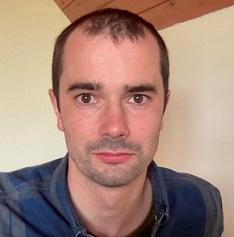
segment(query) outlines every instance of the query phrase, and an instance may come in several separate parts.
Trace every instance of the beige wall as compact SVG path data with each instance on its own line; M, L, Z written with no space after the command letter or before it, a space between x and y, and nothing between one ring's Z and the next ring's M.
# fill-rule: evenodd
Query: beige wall
M56 129L55 121L49 101L47 89L51 87L50 77L51 79L51 60L52 50L55 38L58 34L69 22L60 11L52 0L8 0L6 1L1 1L0 28L1 35L0 40L0 135L0 158L1 170L10 170L28 165L40 163L50 159L55 156L63 155L65 151L63 140L60 134Z
M234 130L232 126L234 119L234 29L233 25L234 13L234 6L182 24L171 27L161 32L168 44L171 60L171 99L165 119L165 127L163 131L159 149L156 159L160 165L171 167L178 170L191 172L207 179L219 187L223 196L225 216L225 237L232 237L234 232L232 224L234 207L232 197L234 190L232 179L234 172L233 156ZM10 0L1 2L0 27L1 36L0 41L0 85L0 170L5 171L44 162L65 154L65 148L62 135L56 129L55 118L49 103L47 90L51 85L50 80L51 76L50 69L52 49L54 40L59 31L68 24L68 20L63 16L52 0Z
M231 7L166 29L161 32L167 43L169 48L171 60L171 97L167 113L165 119L165 124L156 158L161 166L167 166L182 171L190 172L205 178L216 185L222 193L225 216L225 237L232 237L234 233L233 219L234 205L233 199L234 189L234 129L233 125L234 121L234 29L233 25L234 21L234 7Z

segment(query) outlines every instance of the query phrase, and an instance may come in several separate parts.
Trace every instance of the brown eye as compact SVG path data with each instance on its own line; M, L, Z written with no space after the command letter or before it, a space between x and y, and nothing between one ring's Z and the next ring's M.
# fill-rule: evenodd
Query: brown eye
M132 96L128 101L129 103L137 105L143 105L148 102L151 98L150 96L143 94L136 94Z
M85 93L81 94L77 97L79 102L82 104L92 104L96 103L96 101L92 95L88 93Z
M141 104L144 100L144 96L139 94L137 94L133 96L133 99L134 103Z
M83 94L81 97L81 101L84 103L89 103L91 101L91 97L90 94Z

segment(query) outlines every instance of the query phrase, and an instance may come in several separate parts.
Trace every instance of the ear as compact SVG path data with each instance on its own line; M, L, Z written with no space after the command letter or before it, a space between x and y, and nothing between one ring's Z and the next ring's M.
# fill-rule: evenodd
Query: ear
M64 131L63 123L62 122L61 113L58 107L58 102L56 96L54 94L53 90L51 89L48 91L49 95L54 111L55 114L57 119L57 127L60 131Z
M167 106L170 98L170 95L171 93L169 89L167 92L166 98L165 96L164 107L164 113L165 111Z
M168 89L167 94L165 97L164 103L163 116L164 114L166 109L170 98L170 89L169 91ZM162 119L161 126L160 125L160 130L162 130L164 125L163 121L163 117Z

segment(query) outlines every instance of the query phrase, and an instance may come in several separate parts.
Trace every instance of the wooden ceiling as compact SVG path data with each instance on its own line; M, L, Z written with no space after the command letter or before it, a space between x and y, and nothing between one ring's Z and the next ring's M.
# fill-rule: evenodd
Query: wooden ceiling
M125 9L133 12L141 16L152 23L159 30L168 27L177 23L186 21L217 10L233 5L234 5L234 0L54 0L58 6L63 12L71 22L83 15L97 9L108 8L116 8Z

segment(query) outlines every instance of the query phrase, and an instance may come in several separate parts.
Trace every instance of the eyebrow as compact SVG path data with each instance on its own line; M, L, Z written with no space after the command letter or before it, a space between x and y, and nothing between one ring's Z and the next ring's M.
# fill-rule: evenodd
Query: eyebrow
M83 82L79 83L75 83L69 86L68 90L67 90L68 92L78 90L89 90L91 91L96 90L100 90L101 88L101 87L100 83L92 83L86 82Z
M81 82L79 83L75 83L70 85L67 91L69 92L72 91L79 90L83 90L94 91L102 89L104 87L99 83ZM144 92L152 92L157 93L157 90L155 86L151 84L140 84L138 85L133 86L129 85L126 85L123 87L125 91L129 93Z
M157 93L157 90L155 86L150 84L142 84L134 86L130 86L128 85L124 86L124 89L128 92L132 93L137 92L152 92Z

